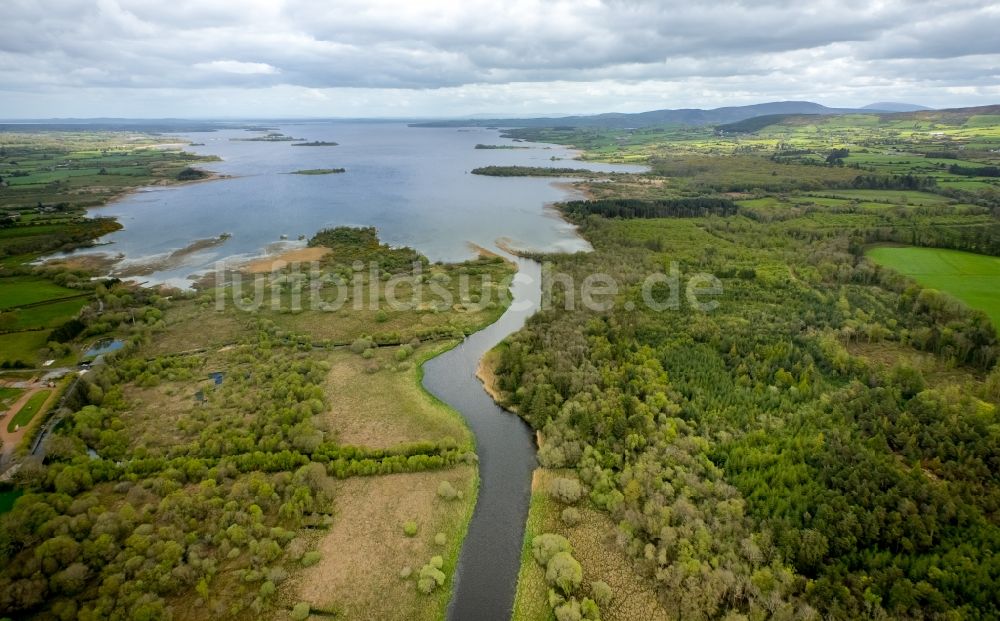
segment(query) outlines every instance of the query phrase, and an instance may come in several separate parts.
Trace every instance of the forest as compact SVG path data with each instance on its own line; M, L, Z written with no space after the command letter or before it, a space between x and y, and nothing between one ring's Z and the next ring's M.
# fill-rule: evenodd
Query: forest
M938 180L907 171L886 174L872 169L846 182L829 177L826 193L815 190L816 177L782 184L783 194L749 185L740 196L705 193L704 142L647 139L634 147L618 145L608 159L628 158L633 151L670 159L671 166L653 165L664 191L637 180L584 185L601 199L566 203L560 208L594 247L593 253L537 255L567 282L581 282L589 273L608 273L620 284L619 302L602 309L566 308L558 297L574 294L555 287L555 302L497 349L492 363L501 400L539 431L541 472L567 477L581 488L582 500L566 500L558 489L538 493L554 500L531 505L549 531L534 538L535 545L551 545L543 537L577 538L566 550L588 543L578 525L581 510L594 508L608 517L608 531L591 545L630 558L634 584L649 584L666 619L1000 619L1000 436L1000 342L990 318L944 291L927 288L871 260L865 250L884 242L966 250L997 256L997 203L989 191L955 193L938 188ZM657 312L642 305L641 284L647 273L666 270L671 262L719 276L724 290L718 309ZM580 604L597 593L584 583L610 574L612 563L583 561L584 584L567 593L545 575L550 613L560 619L594 618ZM786 138L772 149L830 152L806 138L801 147ZM518 593L537 593L526 558ZM846 143L838 153L848 163L859 154L855 143ZM726 156L710 165L724 180ZM784 177L794 164L779 163L774 176ZM774 121L760 127L796 133ZM981 304L1000 305L999 291ZM695 177L688 193L676 192ZM913 148L905 138L895 148Z
M694 217L713 215L724 216L735 215L739 208L731 199L714 197L681 198L650 200L628 199L608 199L584 201L571 201L564 203L562 207L565 212L577 216L592 214L614 218L649 218Z

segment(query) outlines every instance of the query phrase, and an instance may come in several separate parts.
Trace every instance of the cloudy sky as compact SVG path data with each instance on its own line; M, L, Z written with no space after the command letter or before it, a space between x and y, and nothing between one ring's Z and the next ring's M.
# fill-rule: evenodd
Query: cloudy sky
M483 113L584 113L734 105L784 99L805 99L835 106L856 106L878 101L905 101L937 107L1000 103L1000 5L994 0L751 0L728 2L657 0L3 0L4 35L0 39L0 118L121 116L130 117L456 116Z

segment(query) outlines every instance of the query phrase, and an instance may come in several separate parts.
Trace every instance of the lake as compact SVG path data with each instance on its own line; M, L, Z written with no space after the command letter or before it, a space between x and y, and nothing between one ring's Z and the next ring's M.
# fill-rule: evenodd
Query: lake
M492 164L583 168L600 171L641 171L644 167L569 160L575 153L561 146L516 142L499 137L499 131L482 128L460 129L411 128L402 123L326 122L281 123L273 130L309 141L336 141L339 146L293 146L288 142L245 141L262 133L237 129L181 135L183 139L205 144L186 148L200 154L220 156L222 161L198 165L232 178L171 187L145 189L90 213L117 217L125 228L99 240L107 245L82 251L125 255L126 263L153 261L200 240L229 234L224 242L186 254L178 265L161 266L138 280L190 286L189 276L211 270L219 259L244 259L262 254L276 243L310 236L321 228L339 225L375 226L386 243L411 246L435 261L458 261L474 256L470 242L492 249L501 237L522 249L570 252L589 248L572 227L544 205L575 197L570 189L547 178L500 178L469 174L471 169ZM346 168L345 174L295 175L291 171L320 168ZM524 149L474 149L476 143L528 146Z
M484 177L467 172L489 164L586 168L601 171L642 171L644 167L570 161L574 153L564 148L501 139L497 130L416 129L397 123L324 123L282 124L276 131L309 141L337 141L339 146L296 147L287 142L250 142L231 139L261 135L237 129L184 137L205 145L190 147L200 153L220 155L224 160L204 167L234 178L140 192L97 212L117 216L126 228L101 240L109 243L98 250L124 254L130 262L165 256L198 240L229 234L222 243L185 255L183 265L159 270L141 279L187 285L192 274L211 269L217 259L255 257L285 237L309 236L321 228L339 225L376 226L384 242L413 247L433 260L458 261L475 256L470 243L496 249L498 240L521 249L571 252L590 248L571 226L545 205L573 197L569 187L544 178ZM424 387L463 414L476 437L480 482L477 502L456 569L448 619L509 620L515 595L523 535L530 501L531 474L536 464L534 437L527 423L496 405L474 375L481 356L520 326L538 309L541 296L541 265L530 260L513 258L520 271L512 286L513 302L500 319L424 365ZM325 175L291 175L294 170L345 167L346 173ZM474 149L478 143L530 146L524 149Z

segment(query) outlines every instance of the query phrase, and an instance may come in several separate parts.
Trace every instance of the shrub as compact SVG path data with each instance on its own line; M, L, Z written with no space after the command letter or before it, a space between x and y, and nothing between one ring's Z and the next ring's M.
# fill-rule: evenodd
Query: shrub
M349 348L352 353L361 354L372 347L373 343L372 339L369 337L359 337L352 342Z
M290 618L294 621L303 621L308 618L310 611L310 605L305 602L298 602L293 608L290 614Z
M267 598L274 594L276 590L276 587L274 583L270 581L265 581L261 586L259 590L260 596L263 598Z
M573 507L567 507L562 511L561 516L562 521L569 526L574 526L582 520L579 510Z
M436 545L443 546L447 543L447 537L445 533L440 532L435 535L434 541Z
M580 604L576 599L571 599L559 605L554 608L555 617L557 621L581 621L583 617Z
M603 581L595 581L591 583L591 592L596 603L603 607L609 606L613 598L613 592L610 586Z
M291 560L297 561L301 559L307 550L307 542L300 538L294 538L288 545L286 549L288 555Z
M378 310L374 316L374 320L378 323L383 323L387 321L389 317L387 313L383 310Z
M448 481L442 481L439 485L437 491L437 495L442 498L447 500L451 500L462 497L461 496L460 492L454 488L454 486Z
M268 580L276 585L283 583L288 577L288 573L283 567L273 567L267 570L266 575Z
M405 566L400 571L399 575L401 579L408 579L412 574L412 568L409 566Z
M412 355L413 351L412 346L408 345L402 345L397 349L395 353L395 357L397 361L401 362L407 359Z
M559 501L565 504L572 504L578 501L583 493L582 487L578 480L560 477L553 480L549 486L549 491L552 496Z
M429 594L434 591L438 587L437 582L433 578L429 577L419 578L417 583L419 591L425 594Z
M413 521L408 521L403 524L403 532L405 536L410 537L415 537L418 531L418 526L417 522Z
M580 608L583 618L592 621L600 621L600 609L595 601L589 598L585 598L581 601Z
M418 589L425 594L429 594L439 586L443 585L446 579L445 574L441 571L440 566L444 564L440 556L436 556L431 559L431 562L423 566L419 572Z
M548 565L549 561L557 554L563 552L572 552L572 547L566 538L556 534L546 533L535 537L532 541L532 553L535 560L538 564L544 567Z
M580 584L583 577L582 566L569 552L562 551L552 556L546 566L546 581L551 585L557 587L566 595L573 593Z
M549 444L545 444L539 450L537 455L540 465L547 468L564 468L567 464L565 453L561 447Z
M308 567L317 564L321 558L320 552L315 551L311 551L304 554L301 560L301 563L304 567Z

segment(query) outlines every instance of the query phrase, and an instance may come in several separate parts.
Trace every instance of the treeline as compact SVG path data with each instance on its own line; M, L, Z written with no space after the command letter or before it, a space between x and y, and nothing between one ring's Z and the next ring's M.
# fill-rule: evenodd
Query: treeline
M567 213L575 216L598 215L609 218L678 218L703 217L711 215L722 216L731 216L736 214L738 210L737 204L728 198L710 197L693 197L691 198L654 199L649 200L635 199L608 199L577 201L572 201L561 204L562 209Z
M901 190L907 190L926 191L936 189L937 181L934 177L926 176L919 176L908 173L903 175L859 175L851 182L850 187L858 189Z
M959 159L959 154L954 151L928 151L924 153L925 158L944 159Z
M491 166L478 167L471 170L472 174L501 177L549 177L572 176L593 176L595 172L586 169L582 169L563 167L539 167L517 166L505 166L489 165Z
M45 253L70 250L88 245L97 238L123 228L114 218L99 218L81 218L65 224L61 224L56 227L46 226L18 225L14 227L19 235L6 237L4 244L0 245L0 253L5 256L12 256L30 253Z
M191 167L186 167L178 173L176 178L180 181L193 181L208 178L209 174L207 171Z
M863 234L865 243L890 242L919 246L943 248L996 256L1000 256L1000 223L990 223L973 226L965 225L951 226L915 223L890 227L878 227L865 230Z
M964 176L993 177L1000 177L1000 167L995 166L975 167L965 167L957 164L949 166L948 171L952 174Z

